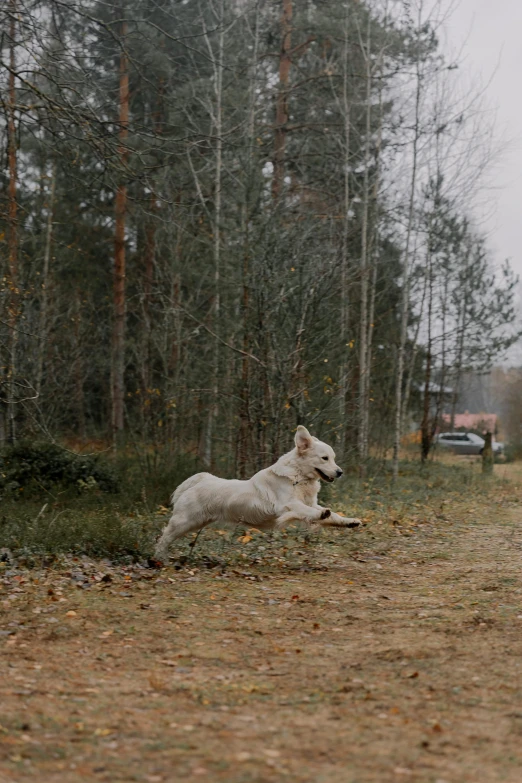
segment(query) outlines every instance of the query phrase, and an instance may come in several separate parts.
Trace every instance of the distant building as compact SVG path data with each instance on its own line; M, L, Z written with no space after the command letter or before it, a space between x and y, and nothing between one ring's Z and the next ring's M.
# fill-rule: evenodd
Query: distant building
M496 435L498 427L498 418L497 414L490 414L482 412L474 414L467 412L460 414L455 414L453 428L456 430L463 429L478 432L482 434L489 432ZM449 428L451 424L451 418L450 414L444 413L441 418L445 425Z

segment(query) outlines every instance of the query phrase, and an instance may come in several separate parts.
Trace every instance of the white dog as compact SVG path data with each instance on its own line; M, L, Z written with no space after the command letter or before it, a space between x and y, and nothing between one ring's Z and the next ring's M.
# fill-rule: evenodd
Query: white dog
M335 464L335 454L332 448L311 435L304 426L298 426L295 437L295 448L283 456L271 467L261 470L248 480L228 480L219 478L207 473L199 473L184 481L172 495L173 514L157 544L155 558L161 561L167 559L169 546L173 540L187 533L199 530L213 523L226 524L243 524L267 531L294 522L318 523L323 526L346 527L356 527L361 524L359 520L340 516L316 503L321 481L332 482L344 472Z

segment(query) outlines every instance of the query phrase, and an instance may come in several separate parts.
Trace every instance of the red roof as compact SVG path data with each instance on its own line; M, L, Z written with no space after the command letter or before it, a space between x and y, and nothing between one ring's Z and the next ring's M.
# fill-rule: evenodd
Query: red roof
M466 412L463 414L456 414L454 418L454 429L464 428L467 430L478 430L484 433L489 432L494 433L495 431L498 418L496 414L491 414L483 413L473 414ZM442 414L442 420L449 425L451 421L450 414Z

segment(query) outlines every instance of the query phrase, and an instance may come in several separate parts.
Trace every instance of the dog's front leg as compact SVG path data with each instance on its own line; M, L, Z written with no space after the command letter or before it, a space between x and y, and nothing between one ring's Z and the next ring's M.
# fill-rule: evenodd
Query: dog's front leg
M329 517L331 513L329 509L318 506L311 507L300 501L295 500L285 505L283 512L276 517L276 525L281 526L291 522L302 521L313 523L321 522Z
M350 518L344 517L332 511L329 516L329 517L320 522L321 526L326 527L351 528L355 528L360 526L362 524L360 519L354 518Z

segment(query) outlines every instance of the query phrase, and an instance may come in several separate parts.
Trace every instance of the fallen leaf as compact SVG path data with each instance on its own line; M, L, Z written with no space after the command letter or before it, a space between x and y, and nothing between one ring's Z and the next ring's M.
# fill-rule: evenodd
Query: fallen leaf
M107 728L99 728L95 729L94 734L96 736L107 736L113 733L111 729Z
M77 616L77 612L73 610L69 610L71 611L66 612L66 617L75 617Z
M166 690L168 686L163 680L153 674L149 676L149 683L152 689L159 691Z

